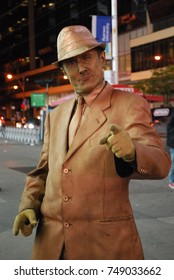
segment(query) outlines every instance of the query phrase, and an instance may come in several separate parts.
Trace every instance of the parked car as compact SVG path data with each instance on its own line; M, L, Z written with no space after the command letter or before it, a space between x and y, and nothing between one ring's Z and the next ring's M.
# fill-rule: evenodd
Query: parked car
M165 136L166 134L166 130L167 124L169 120L171 115L172 115L173 109L172 107L158 107L160 108L155 108L151 109L152 115L152 121L153 119L152 125L157 131L161 136Z

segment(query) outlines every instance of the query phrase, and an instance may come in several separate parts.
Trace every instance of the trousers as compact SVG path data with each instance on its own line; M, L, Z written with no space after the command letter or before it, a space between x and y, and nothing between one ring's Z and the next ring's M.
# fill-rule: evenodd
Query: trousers
M170 155L172 163L171 166L168 177L169 177L169 183L174 183L174 148L170 148L169 151L170 151Z

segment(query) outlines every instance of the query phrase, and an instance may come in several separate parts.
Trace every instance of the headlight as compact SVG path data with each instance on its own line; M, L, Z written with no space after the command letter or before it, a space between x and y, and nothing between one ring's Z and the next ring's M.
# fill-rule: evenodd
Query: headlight
M29 129L33 129L34 128L34 124L30 123L29 122L28 127Z
M16 123L16 128L21 128L22 126L22 124L20 123Z

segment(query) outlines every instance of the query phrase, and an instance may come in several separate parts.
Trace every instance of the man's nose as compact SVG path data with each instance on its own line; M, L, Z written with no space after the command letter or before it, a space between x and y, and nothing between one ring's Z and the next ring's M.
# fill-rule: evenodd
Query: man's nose
M81 58L77 58L77 66L79 73L80 73L86 70L86 68L85 64L82 60Z

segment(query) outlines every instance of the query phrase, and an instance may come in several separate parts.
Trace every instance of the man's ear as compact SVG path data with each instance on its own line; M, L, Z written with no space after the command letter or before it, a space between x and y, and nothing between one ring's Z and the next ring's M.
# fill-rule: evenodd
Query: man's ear
M106 60L106 54L104 50L101 54L100 59L101 57L102 65L105 66Z

